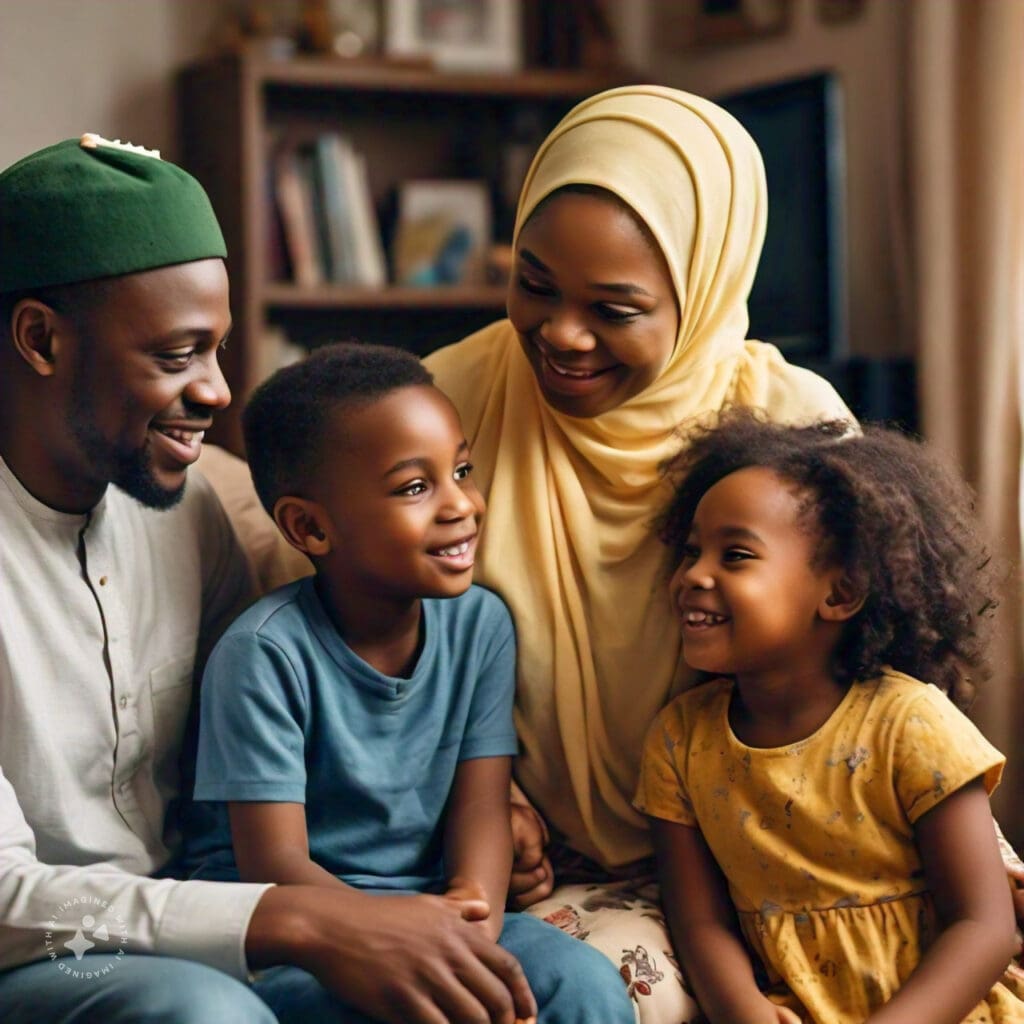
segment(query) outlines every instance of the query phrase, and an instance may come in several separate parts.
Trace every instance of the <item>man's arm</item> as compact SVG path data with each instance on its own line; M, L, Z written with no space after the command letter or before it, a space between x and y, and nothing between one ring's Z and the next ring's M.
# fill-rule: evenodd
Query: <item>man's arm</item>
M98 951L145 953L180 957L202 962L243 979L248 969L243 945L250 918L266 887L151 878L134 875L109 865L58 866L41 863L36 857L34 836L25 819L12 786L0 770L0 970L56 955L67 955L71 951L63 944L72 939L89 907L101 907L109 920L123 921L128 943L121 948L121 935L112 932L107 942L92 937ZM87 908L76 914L79 904Z
M479 903L473 918L482 921L491 939L497 940L503 925L503 912L508 890L512 859L512 838L509 814L510 757L476 757L459 763L446 809L444 853L449 896Z

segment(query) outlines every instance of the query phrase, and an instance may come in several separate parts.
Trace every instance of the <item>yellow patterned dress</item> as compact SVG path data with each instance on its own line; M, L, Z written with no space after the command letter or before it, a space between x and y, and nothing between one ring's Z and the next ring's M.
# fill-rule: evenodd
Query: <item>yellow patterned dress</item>
M636 807L651 816L699 828L728 881L745 937L766 966L774 998L817 1024L859 1024L893 996L917 965L935 932L934 916L914 838L913 823L948 794L981 775L990 794L998 782L1004 759L937 688L892 671L877 680L853 685L829 720L814 734L789 746L767 749L747 747L736 739L727 721L733 682L721 678L683 694L659 714L646 739ZM1024 1003L1013 993L1014 981L1007 976L966 1019L970 1024L1024 1022Z

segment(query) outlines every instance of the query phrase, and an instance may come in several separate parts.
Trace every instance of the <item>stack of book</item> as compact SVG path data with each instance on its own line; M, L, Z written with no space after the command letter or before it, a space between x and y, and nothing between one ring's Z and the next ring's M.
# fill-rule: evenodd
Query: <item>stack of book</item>
M336 132L325 132L306 144L283 143L273 154L270 178L275 214L274 224L279 230L272 233L270 259L273 276L289 278L302 287L314 287L327 282L380 288L387 283L387 268L378 220L369 186L365 157L355 149L348 138Z

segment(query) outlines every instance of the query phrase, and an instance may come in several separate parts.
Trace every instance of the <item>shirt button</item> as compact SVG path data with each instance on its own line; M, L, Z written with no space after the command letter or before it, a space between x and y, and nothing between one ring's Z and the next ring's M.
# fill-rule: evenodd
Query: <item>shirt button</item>
M99 586L105 586L108 581L108 577L106 575L99 577Z
M126 695L122 695L119 699L118 703L121 708L124 709L128 706L128 698Z

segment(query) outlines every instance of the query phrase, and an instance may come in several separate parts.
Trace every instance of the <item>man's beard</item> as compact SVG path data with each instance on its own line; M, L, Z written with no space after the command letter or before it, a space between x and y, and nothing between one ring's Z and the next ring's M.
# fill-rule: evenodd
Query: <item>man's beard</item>
M75 405L71 412L69 427L72 435L91 464L93 473L111 483L145 506L159 510L170 509L180 501L184 493L185 483L173 488L162 487L154 477L151 464L151 453L147 444L132 450L119 450L103 437L96 425L89 389L83 388L78 391Z

